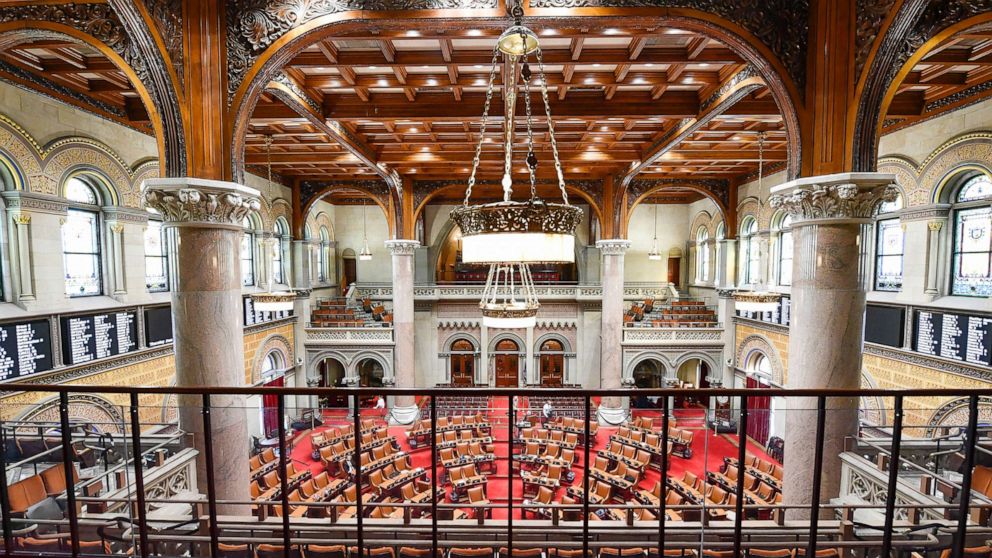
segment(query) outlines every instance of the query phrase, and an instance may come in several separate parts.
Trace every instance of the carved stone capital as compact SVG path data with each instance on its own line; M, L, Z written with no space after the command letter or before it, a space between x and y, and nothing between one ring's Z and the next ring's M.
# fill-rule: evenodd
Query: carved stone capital
M794 222L821 220L871 220L879 204L894 201L899 195L895 175L879 173L844 173L832 175L799 179L774 188L768 202L773 209L782 209L793 217Z
M115 234L122 234L124 231L124 225L120 223L114 223L110 225L110 230Z
M595 243L603 256L623 256L632 243L628 240L624 239L608 239L606 240L600 240Z
M190 178L147 179L143 186L146 204L159 211L166 223L178 226L199 226L241 228L243 220L250 212L260 210L259 191L236 183Z
M393 256L412 256L415 254L416 248L420 247L420 243L415 240L389 240L385 241L385 246Z
M943 228L944 222L942 221L931 221L927 223L927 225L929 230L933 232L939 232Z
M31 215L24 213L18 213L11 216L15 224L22 225L26 225L30 224L31 220Z

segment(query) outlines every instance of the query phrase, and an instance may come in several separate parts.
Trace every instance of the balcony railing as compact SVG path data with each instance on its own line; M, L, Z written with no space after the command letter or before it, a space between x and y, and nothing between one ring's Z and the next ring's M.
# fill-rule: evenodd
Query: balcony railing
M844 555L924 554L948 549L954 557L990 538L988 492L992 470L976 465L990 461L987 427L979 427L979 398L992 395L992 390L786 390L694 389L696 401L722 401L714 411L744 434L771 418L766 398L785 399L787 412L814 419L807 437L791 441L810 455L809 492L790 494L783 504L759 495L746 485L754 480L781 487L782 480L766 470L764 448L743 435L727 443L727 432L692 423L684 408L671 406L686 390L635 390L658 401L657 413L633 410L623 430L597 426L594 409L600 401L623 402L634 390L491 389L161 388L73 385L6 385L0 396L55 396L55 407L14 409L9 398L3 416L35 416L37 420L0 423L1 506L4 556L32 555L225 556L223 548L272 544L287 557L323 544L372 550L385 547L404 557L404 546L428 551L427 557L468 548L527 550L578 550L578 556L612 556L610 548L629 556L689 556L705 550L727 552L713 556L747 556L751 551L777 549L814 556L817 550L836 549ZM233 412L244 398L261 396L277 418L274 436L260 443L276 457L261 467L275 484L259 498L244 500L216 496L217 470L231 470L223 440L212 440L212 416ZM535 449L543 437L545 446L571 447L579 470L566 493L584 495L572 502L515 498L516 484L533 485ZM456 463L445 449L468 439L461 433L450 441L445 432L470 431L494 444L490 499L463 501L465 491L451 479ZM863 397L886 401L892 417L886 438L851 436L840 456L826 455L824 440L831 422L851 417L850 402ZM920 412L927 401L966 397L968 412L941 428L953 433L937 442L914 437L921 429L903 424L907 414ZM354 447L328 459L329 493L342 486L341 497L295 499L297 483L314 481L320 461L310 457L311 433L346 440ZM648 487L605 470L608 460L626 464L628 456L604 447L596 438L645 450L641 473L666 480L656 502L647 497ZM414 480L429 478L416 499L398 498L378 481L379 449L392 444L402 455L388 463ZM384 426L385 415L365 400L380 397L417 397L423 418L413 426ZM116 435L105 434L71 403L82 395L116 401L122 418ZM59 506L40 516L24 508L24 483L37 475ZM82 479L77 464L83 448L112 448L119 456L91 465L107 484ZM191 407L178 409L187 422L179 429L141 418L168 406L175 396ZM335 403L307 421L294 421L294 433L283 419L313 405L313 398ZM673 472L701 466L706 491L696 491ZM840 494L821 493L821 480L842 474ZM622 498L593 499L603 483ZM544 452L537 462L553 464L565 454ZM556 407L547 422L541 419L544 400ZM258 415L258 406L247 405L244 416ZM245 482L249 482L248 451L245 447ZM460 497L449 503L447 490ZM202 492L192 494L198 478Z

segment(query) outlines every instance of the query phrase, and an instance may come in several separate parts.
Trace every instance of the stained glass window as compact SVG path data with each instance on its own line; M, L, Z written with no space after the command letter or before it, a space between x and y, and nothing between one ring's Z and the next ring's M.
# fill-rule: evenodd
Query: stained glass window
M249 218L244 218L243 225L245 230L241 240L240 252L242 284L248 286L255 284L254 265L254 238L253 227Z
M979 200L992 197L992 180L987 175L981 174L970 179L963 184L960 189L956 201L961 202L965 202Z
M97 212L71 208L67 212L66 220L62 227L62 235L65 271L66 294L70 297L94 296L102 294L102 281L101 258L99 230L99 217Z
M990 269L990 256L992 256L992 208L985 206L956 210L955 217L952 294L968 296L992 296L992 269Z
M697 281L702 282L708 281L709 268L710 264L710 258L708 242L708 232L704 227L700 227L697 233L696 242L698 256L697 259Z
M792 219L791 215L785 215L779 220L778 263L777 269L778 273L778 284L785 286L791 285L793 266L794 245L793 244L793 235L791 227Z
M752 217L747 217L742 224L741 229L740 251L741 259L743 263L743 271L742 284L754 284L758 282L760 270L760 254L758 248L758 243L757 234L758 226L756 220Z
M168 291L168 262L166 234L161 221L149 220L144 233L145 265L146 286L150 292Z
M318 282L327 282L327 254L329 250L329 235L327 229L324 227L320 227L320 237L321 243L318 252Z
M900 219L877 220L876 227L875 283L875 289L883 291L897 291L901 290L903 278L904 233Z
M285 247L288 241L288 232L285 227L284 223L281 219L276 221L275 226L275 246L273 258L273 279L275 283L280 284L287 283L284 263L286 258L284 257Z

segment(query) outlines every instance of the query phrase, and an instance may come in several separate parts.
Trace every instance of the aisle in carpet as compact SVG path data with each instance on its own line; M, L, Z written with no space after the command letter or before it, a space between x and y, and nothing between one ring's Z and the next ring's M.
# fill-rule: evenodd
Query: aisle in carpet
M681 479L684 472L689 471L704 479L706 471L719 471L726 457L736 457L738 453L737 435L717 434L705 427L705 409L675 409L674 414L680 428L689 428L696 431L691 459L686 459L672 455L669 461L669 477ZM510 427L507 420L491 420L498 416L506 416L509 403L501 398L492 398L490 402L490 412L494 450L497 456L496 473L491 475L486 487L486 496L493 504L507 504L509 463L507 459L509 449ZM429 470L431 462L429 445L414 449L410 447L405 434L407 426L389 426L388 433L396 437L401 449L410 455L413 466ZM312 445L309 434L300 437L290 454L292 461L299 466L309 467L316 474L323 470L323 464L311 458ZM559 502L567 486L581 487L584 468L584 449L580 446L576 451L575 480L569 485L563 485L555 494L553 500ZM601 426L595 444L590 449L590 457L593 461L597 452L608 445L610 436L616 432L618 428ZM648 467L638 484L638 488L651 489L660 478L660 472ZM515 505L523 502L523 485L519 473L513 479L513 501ZM325 425L317 431L344 424L349 421L345 416L326 416ZM746 451L769 461L774 461L756 444L750 440ZM506 519L508 509L493 509L493 519ZM635 416L659 416L659 411L633 410ZM439 486L439 493L444 489L446 496L450 491L450 486ZM521 510L514 509L514 518L521 519ZM526 399L522 398L517 404L526 407Z

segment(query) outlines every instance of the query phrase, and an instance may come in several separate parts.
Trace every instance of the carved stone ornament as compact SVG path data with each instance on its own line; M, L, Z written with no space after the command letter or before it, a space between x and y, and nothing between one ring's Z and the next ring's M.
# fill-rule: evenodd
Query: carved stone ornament
M939 232L943 227L943 221L931 221L927 224L929 230L933 232Z
M797 221L820 219L870 219L874 216L877 206L882 203L896 201L900 191L894 184L882 185L875 185L867 187L851 183L845 184L814 184L808 187L803 187L784 194L775 194L769 197L770 208L784 210Z
M16 224L21 225L26 225L30 224L31 220L31 214L19 213L12 216L13 220Z
M398 256L414 256L416 248L420 247L420 242L413 240L387 240L385 243L386 248L390 251L391 255Z
M215 181L184 179L159 179L146 181L145 194L146 205L159 211L166 223L188 223L241 226L243 220L249 213L260 209L259 194L257 190L234 184Z
M602 255L615 256L623 256L632 243L628 240L618 239L609 239L607 240L601 240L596 242L596 246L600 251Z

